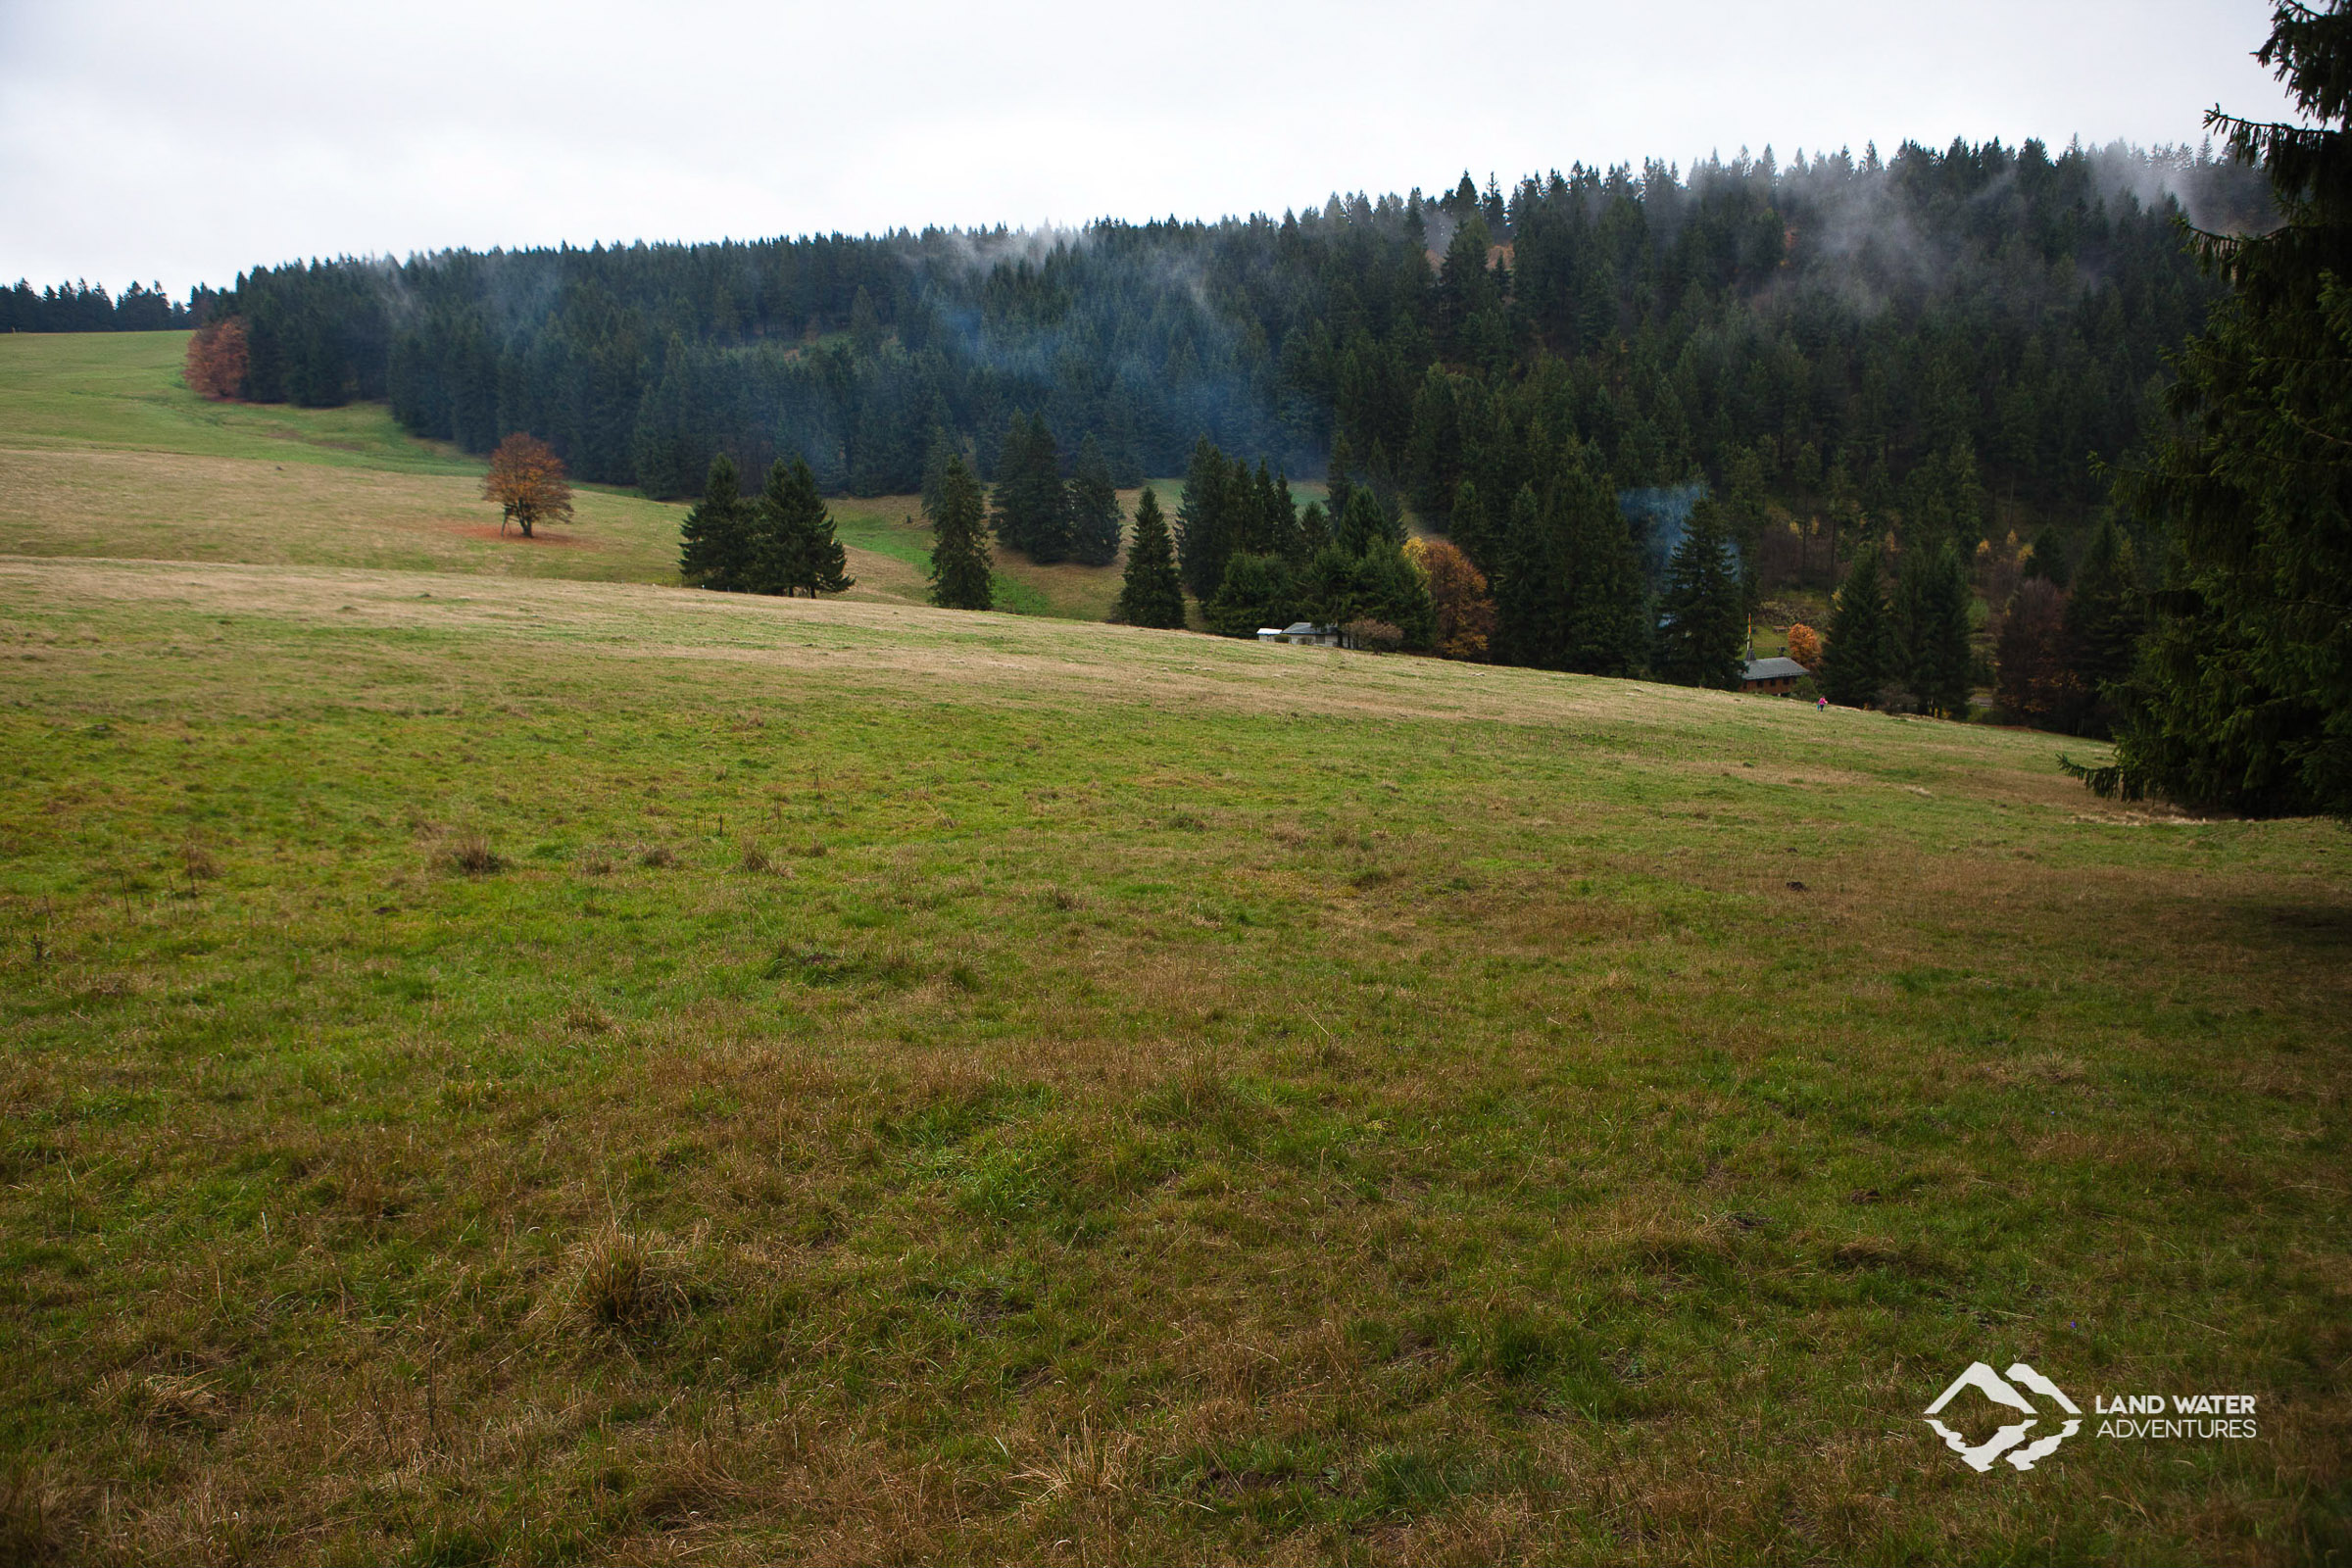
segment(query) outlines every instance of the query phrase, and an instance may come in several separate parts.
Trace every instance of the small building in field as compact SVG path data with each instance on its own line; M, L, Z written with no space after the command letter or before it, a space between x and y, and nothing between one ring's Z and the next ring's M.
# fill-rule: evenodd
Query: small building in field
M1792 690L1797 681L1810 674L1806 666L1785 657L1776 657L1746 662L1741 678L1741 690L1750 693L1785 694Z
M1257 639L1262 642L1311 646L1339 647L1344 645L1343 634L1339 628L1298 620L1284 628L1258 628Z

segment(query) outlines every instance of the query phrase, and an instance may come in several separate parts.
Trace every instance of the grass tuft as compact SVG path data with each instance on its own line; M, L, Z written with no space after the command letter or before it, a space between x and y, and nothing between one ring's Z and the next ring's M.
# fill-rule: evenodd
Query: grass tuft
M0 1471L0 1562L30 1565L74 1561L77 1499L74 1493L45 1468L13 1463Z
M688 1312L693 1299L682 1250L658 1232L638 1230L611 1221L569 1250L562 1285L552 1298L554 1310L543 1309L536 1315L620 1336L644 1335Z
M477 831L446 839L435 856L436 863L446 870L469 876L494 874L504 869L505 862L492 849L486 837Z
M222 1430L227 1425L226 1406L209 1380L187 1375L151 1374L140 1376L118 1370L100 1381L97 1392L100 1401L124 1418L160 1431L210 1434Z

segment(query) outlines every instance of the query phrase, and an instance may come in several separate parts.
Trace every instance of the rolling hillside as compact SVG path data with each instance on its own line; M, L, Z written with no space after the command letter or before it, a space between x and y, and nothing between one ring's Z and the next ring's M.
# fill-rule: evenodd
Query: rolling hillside
M178 381L185 332L0 336L0 553L448 570L584 580L675 583L679 522L687 508L603 487L579 486L576 524L528 544L499 536L497 508L479 498L483 461L405 434L379 404L309 411L283 406L205 403ZM850 552L854 602L923 603L931 538L914 496L833 501L836 527ZM1014 612L1102 620L1118 591L1117 567L1037 566L1014 555L1000 562L1000 603Z
M756 600L662 588L677 509L592 492L568 546L497 541L468 461L401 439L372 412L209 409L168 385L175 338L0 344L0 1555L15 1560L1986 1560L2339 1561L2348 1549L2352 1290L2345 1085L2352 1039L2352 842L2321 822L2202 820L2099 804L2056 773L2051 737L1630 683L912 605L914 535L843 506L860 590L847 601ZM2252 1393L2259 1436L2200 1443L2075 1436L2029 1473L1963 1466L1921 1413L1973 1361L2030 1363L2072 1395Z

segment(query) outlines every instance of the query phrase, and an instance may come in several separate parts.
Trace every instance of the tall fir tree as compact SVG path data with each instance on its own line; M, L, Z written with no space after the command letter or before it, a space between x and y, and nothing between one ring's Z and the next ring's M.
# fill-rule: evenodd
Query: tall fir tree
M1328 513L1321 502L1311 501L1298 513L1297 543L1293 554L1298 560L1310 559L1331 542L1332 536Z
M711 460L702 500L689 511L681 526L681 577L690 584L718 591L745 591L753 574L749 509L740 494L738 473L732 459L723 453Z
M1683 536L1670 557L1660 600L1655 671L1666 680L1683 685L1738 689L1744 665L1742 651L1745 639L1744 596L1740 574L1718 504L1704 499L1693 508Z
M1247 533L1249 548L1258 553L1294 561L1300 556L1297 513L1286 475L1271 470L1265 461L1260 460L1250 487L1249 508L1250 518Z
M1344 512L1334 520L1334 539L1351 554L1360 556L1377 545L1400 549L1405 537L1401 520L1391 514L1368 486L1358 486L1351 489Z
M934 424L927 442L920 488L920 502L926 516L935 516L942 502L944 476L949 460L960 454L962 448L944 424Z
M1235 548L1231 518L1231 467L1221 451L1204 434L1197 440L1187 467L1175 527L1175 541L1185 588L1203 601L1212 596L1222 581L1226 563Z
M1039 564L1054 564L1068 559L1071 553L1070 497L1060 475L1057 444L1042 416L1015 414L999 456L997 480L992 498L995 529L1000 543L1021 551Z
M1499 564L1494 582L1496 616L1495 650L1501 662L1541 668L1566 668L1566 566L1562 543L1532 482L1521 484L1508 507L1498 548Z
M981 488L960 453L950 454L942 466L938 504L926 509L935 534L929 572L931 604L943 608L983 611L993 609L993 567Z
M2071 571L2065 541L2054 525L2045 525L2035 534L2022 574L2027 577L2045 579L2063 591L2071 583Z
M1087 566L1107 566L1118 558L1123 524L1110 466L1097 438L1091 432L1083 438L1067 488L1072 559Z
M1565 667L1575 672L1624 677L1633 674L1643 664L1649 639L1646 586L1629 527L1605 479L1579 466L1561 476L1553 504L1562 511L1572 577L1564 630Z
M1210 632L1230 637L1250 637L1262 627L1288 625L1294 598L1293 576L1290 567L1280 557L1237 551L1229 558L1226 574L1216 594L1203 607L1203 618Z
M2174 544L2139 662L2121 698L2114 765L2077 769L2096 791L2163 795L2186 804L2262 814L2324 812L2352 819L2352 466L2343 459L2352 442L2352 10L2339 0L2313 6L2281 0L2258 61L2278 74L2306 124L2267 123L2209 113L2237 159L2262 165L2283 223L2269 232L2203 242L2204 258L2233 289L2181 356L2169 403L2180 431L2118 486L2120 500L2169 527ZM2078 598L2090 569L2087 559L2076 570Z
M782 458L770 464L760 493L752 499L749 533L751 561L746 580L750 592L770 595L788 595L803 566L802 556L805 543L794 514L790 466Z
M1906 554L1889 610L1899 681L1913 694L1924 711L1953 717L1967 715L1971 679L1969 628L1970 586L1949 534Z
M1874 548L1857 555L1836 596L1827 641L1815 677L1824 695L1833 703L1859 708L1876 704L1890 678L1887 615L1881 556Z
M855 582L846 575L846 556L806 458L795 458L789 466L781 458L772 464L757 507L754 576L760 592L786 595L842 591Z
M1138 498L1122 587L1113 612L1115 618L1131 625L1179 630L1186 624L1183 586L1168 526L1154 491L1147 486Z
M1475 483L1465 477L1455 488L1449 518L1449 538L1482 570L1492 575L1499 563L1498 537Z
M2117 710L2108 693L2131 675L2147 622L2147 601L2132 540L2111 515L2103 519L2084 550L2065 611L2067 661L2081 708L2068 717L2078 733L2103 737L2110 733Z

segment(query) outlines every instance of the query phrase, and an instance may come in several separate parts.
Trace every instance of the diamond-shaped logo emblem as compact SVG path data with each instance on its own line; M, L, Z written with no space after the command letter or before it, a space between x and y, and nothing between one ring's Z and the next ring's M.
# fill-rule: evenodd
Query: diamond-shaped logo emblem
M1961 1373L1927 1409L1927 1423L1968 1466L1984 1474L2004 1457L2017 1471L2028 1471L2081 1429L2080 1409L2057 1386L2025 1362L2014 1362L2003 1376L1980 1360ZM1963 1392L1972 1389L1991 1403L2021 1412L2026 1419L2003 1425L1983 1444L1971 1445L1965 1436L1936 1419ZM2068 1418L2060 1430L2028 1442L2029 1435L2039 1423L2044 1412L2020 1388L2055 1404Z

